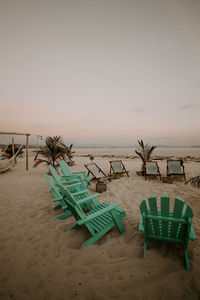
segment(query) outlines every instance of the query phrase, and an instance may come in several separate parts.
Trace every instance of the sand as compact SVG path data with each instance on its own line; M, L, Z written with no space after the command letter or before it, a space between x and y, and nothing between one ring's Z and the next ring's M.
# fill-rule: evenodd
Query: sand
M63 220L55 219L62 212L53 210L52 195L43 174L48 170L44 164L32 169L33 161L31 156L29 160L30 168L29 172L25 170L25 158L18 159L18 163L12 170L0 175L0 193L1 197L0 226L0 299L30 300L35 299L49 300L80 299L97 300L114 299L200 299L200 191L189 185L185 186L183 181L175 181L171 184L163 183L158 179L145 181L143 177L135 175L141 164L139 159L122 159L128 171L131 177L124 176L107 184L107 191L99 195L99 201L106 201L110 203L119 202L121 208L125 210L127 216L122 220L126 231L121 235L116 227L95 244L79 249L81 245L89 236L88 231L83 227L75 231L65 232L75 222L73 217ZM154 241L150 241L146 259L141 258L143 246L143 234L137 231L140 214L139 207L141 200L153 195L158 196L162 195L179 196L191 205L194 213L193 224L197 238L196 242L191 240L188 247L191 266L191 271L186 271L184 265L184 258L182 248L178 246ZM200 174L200 162L187 161L184 167L188 178ZM84 170L84 163L89 163L89 157L77 156L75 160L76 164L71 170ZM95 157L95 161L107 174L109 171L109 158ZM158 161L162 175L166 175L166 161ZM95 193L94 181L89 189Z

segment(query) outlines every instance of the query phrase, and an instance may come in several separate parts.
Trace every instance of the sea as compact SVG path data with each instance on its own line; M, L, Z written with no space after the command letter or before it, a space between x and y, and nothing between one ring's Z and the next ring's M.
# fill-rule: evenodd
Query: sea
M104 147L92 147L94 148L86 147L78 147L72 149L75 151L75 155L79 156L94 155L96 156L101 155L99 156L106 155L111 155L118 156L131 157L136 156L135 150L138 148L133 148L129 147L125 148L115 147L108 147L110 148ZM158 147L153 151L153 155L158 156L169 157L167 156L184 157L188 156L193 157L200 157L200 147Z

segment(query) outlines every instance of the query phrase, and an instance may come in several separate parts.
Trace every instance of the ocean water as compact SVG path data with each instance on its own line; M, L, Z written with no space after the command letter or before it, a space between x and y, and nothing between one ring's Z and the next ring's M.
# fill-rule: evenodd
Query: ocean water
M98 156L99 155L112 155L119 156L117 155L130 156L135 156L136 154L135 152L136 148L74 148L75 154L79 156L91 154ZM184 156L200 157L200 148L190 147L158 147L154 150L153 155L164 156L169 156L186 157Z

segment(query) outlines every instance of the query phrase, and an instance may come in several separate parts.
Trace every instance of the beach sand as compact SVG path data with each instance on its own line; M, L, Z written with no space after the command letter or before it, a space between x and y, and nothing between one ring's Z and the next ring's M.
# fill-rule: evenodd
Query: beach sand
M200 190L194 188L189 185L185 186L184 181L175 181L171 184L163 183L158 179L144 181L144 177L136 175L136 171L140 170L141 164L140 159L122 159L128 171L131 177L124 176L107 183L107 191L99 195L99 202L106 201L110 203L120 202L120 207L127 213L123 221L126 232L121 235L116 227L95 244L79 249L81 245L89 236L88 231L83 227L78 230L65 232L74 222L74 218L70 217L64 220L55 219L62 212L53 210L52 196L49 186L43 175L47 170L46 165L40 165L36 168L32 168L33 162L32 155L29 159L30 171L25 171L25 158L19 158L16 166L10 171L0 174L0 193L1 197L0 226L0 299L31 300L93 299L95 300L116 299L200 299ZM193 223L197 239L189 242L189 254L191 265L191 271L185 271L183 249L179 246L153 241L149 242L146 259L141 258L143 247L143 234L138 231L138 224L140 216L139 206L142 200L152 196L168 195L172 198L178 196L191 205L194 214ZM200 162L191 161L185 162L185 169L187 178L200 174ZM88 157L78 156L74 158L76 165L72 167L72 171L86 170L83 165L90 162ZM102 168L105 173L109 172L109 158L103 157L95 157L95 162ZM158 161L162 175L166 175L166 160ZM89 189L95 193L95 181Z

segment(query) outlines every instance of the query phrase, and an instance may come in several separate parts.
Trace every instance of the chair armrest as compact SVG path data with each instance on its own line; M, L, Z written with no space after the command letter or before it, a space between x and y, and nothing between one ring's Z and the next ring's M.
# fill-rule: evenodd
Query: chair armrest
M62 200L62 196L55 198L52 199L52 203L53 202L61 201Z
M111 205L96 212L86 215L86 217L82 219L77 221L78 226L79 225L83 225L83 224L88 222L99 216L100 216L106 213L116 209L119 205L120 207L120 203L116 203L116 204Z
M84 176L86 179L87 176L85 171L80 171L76 172L72 172L72 175L80 174Z
M82 194L89 191L88 189L86 189L73 193L73 196L81 195Z
M145 232L144 231L143 218L141 214L140 219L138 230L141 232Z
M192 225L189 233L189 239L192 240L196 240L196 237L193 226Z
M88 201L95 199L96 199L99 194L97 194L99 193L88 196L83 199L79 200L78 203L81 204Z
M85 187L86 186L84 182L80 181L81 182L77 182L69 185L70 186L65 186L65 188L71 187L69 188L73 187L78 187L78 186L82 187L80 186Z
M80 181L81 183L82 179L73 179L69 180L68 178L62 178L64 177L60 178L61 183L64 184L77 183L77 181ZM55 184L58 185L60 184Z
M74 180L72 179L76 180L77 179L82 180L82 177L78 175L72 175L74 174L67 176L69 175L61 175L63 176L60 178L64 179L68 179L66 180L70 179Z

